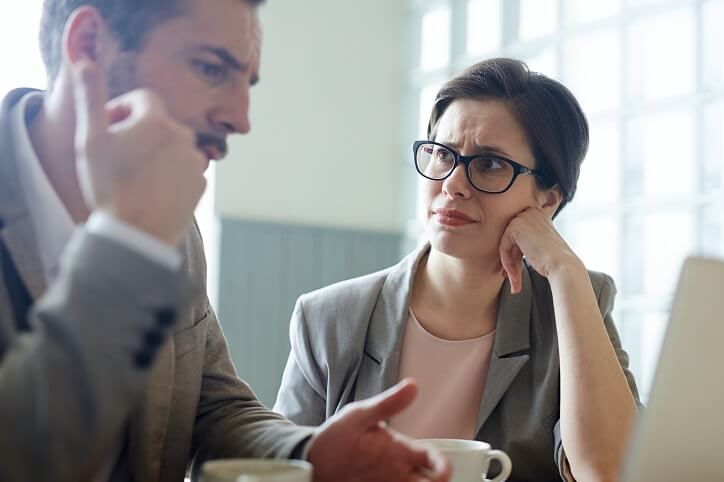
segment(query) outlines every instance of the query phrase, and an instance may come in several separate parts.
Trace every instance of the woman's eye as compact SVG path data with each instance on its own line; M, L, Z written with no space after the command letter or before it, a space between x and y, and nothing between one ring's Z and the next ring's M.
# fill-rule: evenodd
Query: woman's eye
M435 153L435 157L440 161L448 161L451 157L450 153L444 150L439 150Z
M490 170L494 170L499 169L504 167L500 161L492 158L486 158L482 160L482 164L483 168Z

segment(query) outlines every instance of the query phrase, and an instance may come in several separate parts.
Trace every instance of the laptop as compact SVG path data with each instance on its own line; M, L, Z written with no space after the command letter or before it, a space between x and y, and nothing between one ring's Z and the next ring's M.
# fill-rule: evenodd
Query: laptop
M699 258L687 258L682 269L648 404L640 420L624 471L623 482L673 481L724 482L724 261Z

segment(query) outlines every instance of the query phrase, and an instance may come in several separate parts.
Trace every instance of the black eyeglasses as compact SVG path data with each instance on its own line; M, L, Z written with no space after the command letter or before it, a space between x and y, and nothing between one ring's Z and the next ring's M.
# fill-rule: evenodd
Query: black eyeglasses
M463 156L454 149L443 144L431 141L414 141L413 150L416 168L420 175L431 180L442 181L451 175L458 163L462 163L466 169L467 176L470 182L477 190L492 194L503 193L511 187L518 176L522 174L527 174L535 176L543 180L548 185L555 185L550 180L538 171L530 169L510 159L494 154L480 154L472 156Z

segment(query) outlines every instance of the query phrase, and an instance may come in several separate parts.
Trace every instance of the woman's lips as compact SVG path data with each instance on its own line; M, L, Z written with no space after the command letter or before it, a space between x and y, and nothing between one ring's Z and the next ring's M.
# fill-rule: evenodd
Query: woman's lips
M475 223L476 221L469 216L457 210L441 208L433 211L433 214L436 216L438 223L449 226L458 226Z

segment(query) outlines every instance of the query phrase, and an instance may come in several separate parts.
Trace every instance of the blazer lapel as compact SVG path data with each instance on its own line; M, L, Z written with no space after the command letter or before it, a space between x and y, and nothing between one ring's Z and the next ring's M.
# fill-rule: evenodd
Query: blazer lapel
M497 320L494 351L492 355L483 396L481 403L476 431L477 434L512 383L519 372L529 359L530 341L529 337L532 296L532 283L527 269L524 265L522 272L522 292L516 295L511 295L509 283L506 279L501 292Z
M160 480L162 452L169 420L171 399L175 378L175 348L173 339L169 339L158 354L149 374L143 398L137 406L136 412L131 416L129 431L129 460L133 474L133 480Z
M17 165L17 156L12 136L11 121L11 110L20 100L23 96L35 91L28 89L22 89L11 92L3 101L0 111L0 144L3 148L0 152L0 217L5 227L0 231L0 235L19 277L29 292L33 299L37 299L46 289L42 266L37 246L36 237L21 190L21 185Z
M410 296L415 274L420 261L429 252L430 246L428 244L407 256L393 268L382 287L378 301L372 313L361 364L357 378L354 400L362 400L378 394L394 385L398 380L401 342L408 314Z

